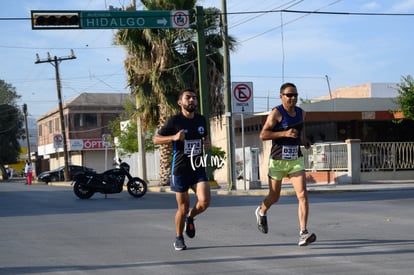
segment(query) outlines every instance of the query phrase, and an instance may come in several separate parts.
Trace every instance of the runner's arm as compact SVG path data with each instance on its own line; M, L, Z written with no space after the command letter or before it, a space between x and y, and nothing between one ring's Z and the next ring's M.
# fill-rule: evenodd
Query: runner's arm
M288 137L296 138L296 130L292 128L284 131L276 131L278 132L273 131L274 127L280 122L282 118L280 113L275 107L268 116L260 134L260 139L264 141L265 140L269 140L281 138Z
M184 130L180 130L180 131L173 135L164 136L159 134L158 133L154 135L153 139L153 143L157 145L167 144L173 142L173 141L184 140L185 136Z

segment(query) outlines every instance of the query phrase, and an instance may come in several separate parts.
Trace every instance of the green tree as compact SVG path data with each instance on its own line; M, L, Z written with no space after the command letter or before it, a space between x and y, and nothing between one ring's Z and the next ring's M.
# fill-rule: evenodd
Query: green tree
M18 140L24 138L24 132L22 128L23 124L23 117L21 111L17 106L16 101L20 96L16 92L15 88L11 85L0 79L0 169L4 172L3 164L10 163L16 163L20 152L20 146Z
M112 136L117 137L118 141L116 145L121 153L121 155L132 154L138 151L137 134L137 123L136 116L135 107L134 103L128 100L125 105L126 113L118 117L116 120L110 121L108 126L111 132ZM145 151L154 151L155 147L152 141L153 131L145 137ZM121 122L126 122L125 128L121 129Z
M132 93L137 99L137 106L136 115L140 117L144 133L152 132L158 127L164 124L167 118L178 111L177 101L178 91L185 87L198 87L197 47L195 31L191 29L124 29L118 31L115 36L115 43L124 46L127 52L125 64L128 80L128 85ZM220 25L220 13L218 9L211 8L205 10L204 24L205 28L209 91L210 111L212 116L221 115L224 109L222 89L223 85L223 60L220 50L222 43ZM193 0L140 0L147 10L194 10L197 1ZM161 145L160 150L160 185L167 185L172 151L171 145ZM230 39L230 49L233 49L234 39ZM189 21L194 23L194 16Z
M312 100L308 99L299 98L300 102L300 104L307 104L312 102L310 101Z
M211 157L214 158L214 161L211 165L212 172L210 176L209 181L215 181L214 172L217 170L222 168L225 160L226 159L225 152L220 147L212 146L211 151Z
M398 93L399 91L399 96L397 97L397 101L400 105L401 110L404 115L405 118L409 119L414 120L414 80L412 76L408 75L407 76L403 76L401 82L398 86L399 88Z

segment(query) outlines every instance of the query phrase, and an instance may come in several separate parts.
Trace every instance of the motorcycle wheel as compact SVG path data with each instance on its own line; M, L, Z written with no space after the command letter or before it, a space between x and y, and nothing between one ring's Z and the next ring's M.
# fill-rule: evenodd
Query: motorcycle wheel
M127 183L127 187L128 193L132 196L137 198L141 197L145 195L147 191L147 183L143 180L137 177L134 177L132 180Z
M95 192L90 189L82 186L79 181L76 181L74 184L73 190L76 196L80 198L81 199L88 199L92 197L94 193Z

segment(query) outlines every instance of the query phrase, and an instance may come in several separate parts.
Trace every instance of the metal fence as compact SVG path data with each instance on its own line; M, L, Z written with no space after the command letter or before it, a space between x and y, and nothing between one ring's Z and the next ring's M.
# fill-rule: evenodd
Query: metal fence
M312 145L309 149L302 148L302 152L304 156L305 169L309 171L327 170L342 171L346 171L348 168L348 164L347 145L344 143L318 143Z
M414 170L414 142L362 142L360 145L360 150L361 172L378 171L387 171L410 170ZM348 168L348 160L347 143L317 143L312 145L309 149L302 148L302 152L304 156L306 170L311 171L331 170L334 171L346 171ZM355 159L356 155L351 157Z
M160 151L156 150L153 152L146 152L145 158L146 162L146 167L147 179L151 181L155 181L159 180L160 166L160 159L159 152ZM135 153L130 155L122 157L123 161L124 161L130 164L130 171L131 175L136 176L140 174L138 170L139 165L138 164L139 160L139 156L138 153Z
M407 170L414 169L414 142L373 142L371 143L361 143L361 171L388 171Z
M414 142L361 142L360 149L361 172L414 170ZM314 144L308 149L302 147L301 149L304 156L305 168L308 171L348 171L348 147L346 143L328 143L318 143ZM159 153L158 150L146 154L147 176L149 180L159 180ZM133 155L128 158L124 157L126 161L130 161L132 171L130 172L134 175L138 175L137 166L138 157ZM356 155L351 158L355 159Z

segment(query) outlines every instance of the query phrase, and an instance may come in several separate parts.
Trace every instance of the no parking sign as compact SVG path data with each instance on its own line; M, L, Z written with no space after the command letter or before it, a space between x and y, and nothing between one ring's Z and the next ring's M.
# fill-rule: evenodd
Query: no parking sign
M61 134L55 134L53 138L54 143L54 147L57 148L63 147L63 135Z
M188 10L178 10L172 12L172 27L175 28L188 28L189 26L189 17Z
M253 83L251 82L233 82L232 85L232 111L238 113L236 112L252 113L254 112L253 103Z

